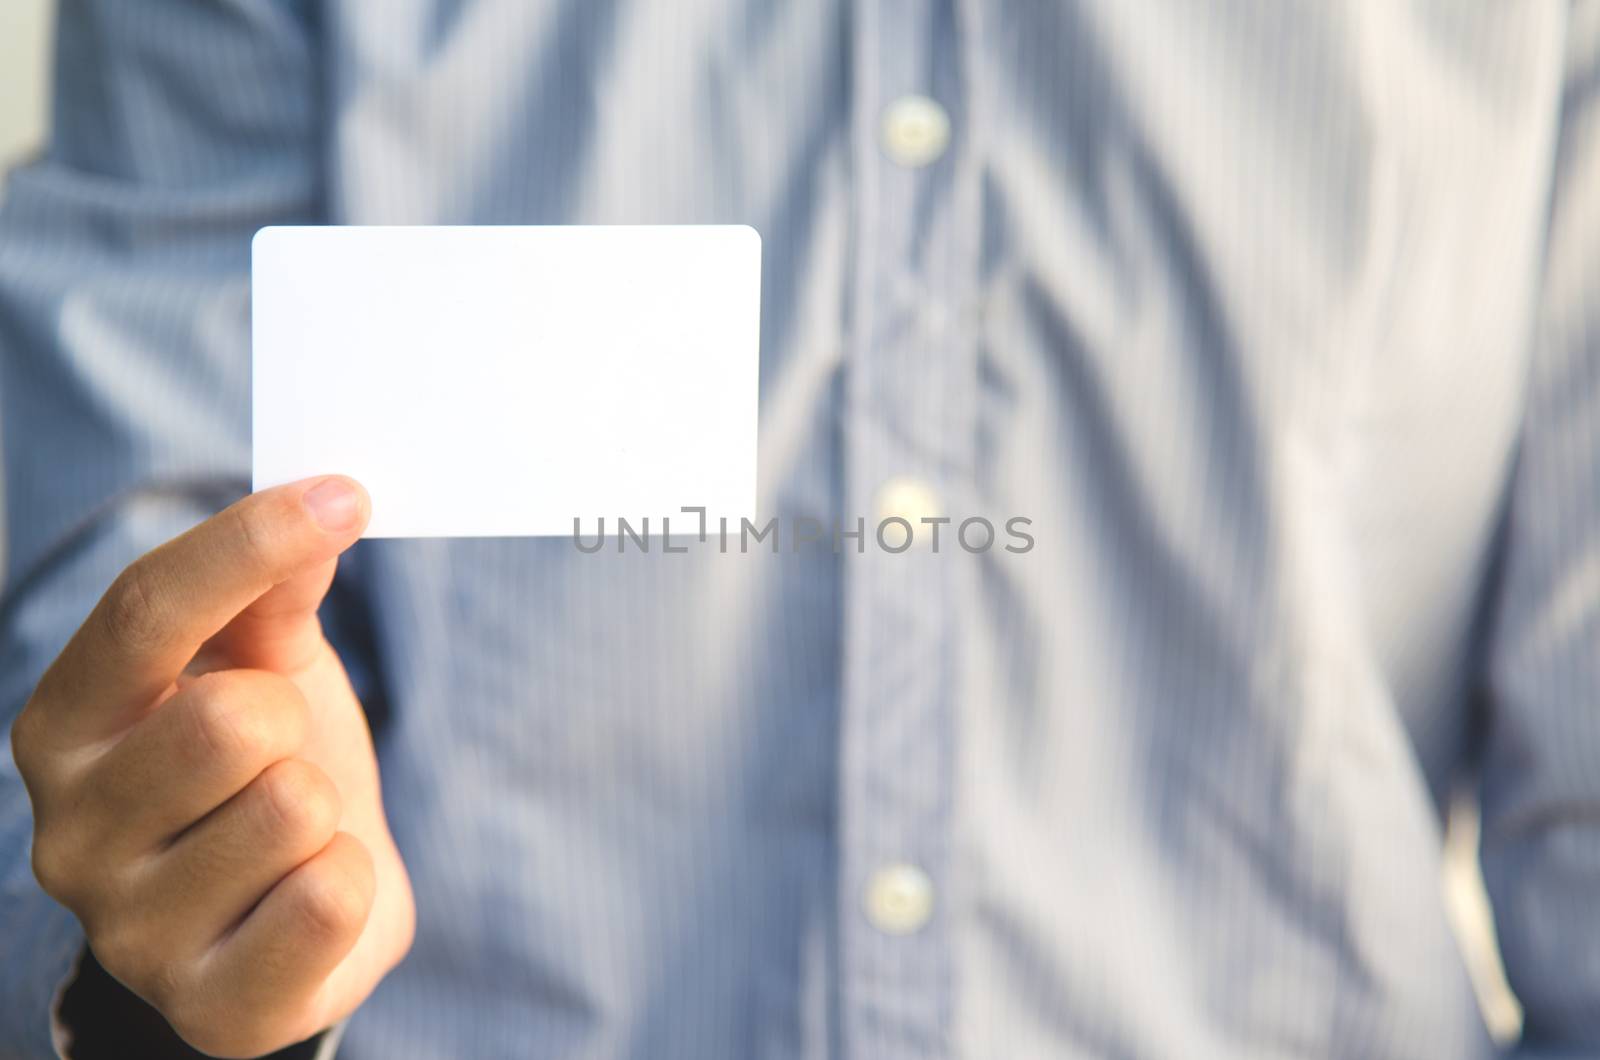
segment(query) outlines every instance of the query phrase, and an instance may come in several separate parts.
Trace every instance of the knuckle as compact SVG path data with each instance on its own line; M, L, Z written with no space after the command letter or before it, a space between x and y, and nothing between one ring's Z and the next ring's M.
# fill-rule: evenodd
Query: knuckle
M311 732L310 708L305 696L293 681L281 675L263 671L241 671L236 674L244 690L242 697L250 707L248 721L252 728L252 734L259 738L263 745L296 750L305 743Z
M201 676L186 691L186 723L191 733L193 744L204 754L216 759L229 760L247 756L259 747L265 735L260 724L248 709L246 699L237 693L235 685L226 674L215 673Z
M129 915L125 909L115 920L97 924L88 934L89 945L101 965L169 1019L192 1001L191 977L185 963L172 949L166 935L153 924Z
M162 955L149 960L140 984L144 999L165 1014L172 1012L183 1012L188 1008L189 996L187 981L179 961Z
M246 749L246 738L234 708L218 682L203 678L188 690L184 724L189 730L192 744L205 756L218 759L232 759Z
M160 966L160 955L152 953L137 924L124 917L98 924L88 934L89 945L101 965L119 979L134 985L147 996L152 992L152 970Z
M77 874L74 870L73 860L66 845L55 830L49 830L36 833L31 852L31 865L33 873L43 891L59 900L69 899L74 892Z
M160 647L165 640L165 617L162 611L160 591L153 578L137 561L116 578L106 595L104 603L104 629L111 642L130 654L141 654Z
M19 713L12 723L10 730L12 754L19 772L25 779L37 770L37 765L35 752L39 735L39 722L38 709L30 701Z
M303 930L314 939L331 942L345 939L362 929L368 914L371 901L369 892L358 877L348 872L327 870L306 873L296 895L295 912Z
M324 839L331 837L337 827L342 808L338 791L326 774L309 762L292 759L278 763L262 774L259 781L264 808L273 829L287 837L310 837Z
M261 761L302 747L309 732L309 708L299 690L284 677L251 671L218 671L197 677L185 691L192 746L213 761Z

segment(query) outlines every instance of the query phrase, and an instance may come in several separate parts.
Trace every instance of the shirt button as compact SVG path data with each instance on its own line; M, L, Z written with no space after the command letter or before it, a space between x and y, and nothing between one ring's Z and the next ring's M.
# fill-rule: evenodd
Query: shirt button
M878 516L880 521L896 517L904 519L916 528L923 517L934 518L941 515L942 504L938 496L932 488L918 479L902 476L889 479L881 487L877 498Z
M883 112L881 132L884 150L891 159L901 165L913 168L925 166L937 160L945 151L950 138L950 123L946 111L935 101L922 95L908 95L893 102Z
M927 923L933 910L933 888L930 879L921 869L909 864L897 864L880 868L870 877L864 896L864 909L869 920L878 930L890 935L905 935L917 931Z
M906 543L907 530L898 523L881 525L892 519L903 519L910 527L910 544L915 545L931 539L936 527L921 523L923 518L939 518L942 514L942 503L934 490L918 479L907 477L894 477L885 482L879 492L877 500L877 519L886 547L897 550Z

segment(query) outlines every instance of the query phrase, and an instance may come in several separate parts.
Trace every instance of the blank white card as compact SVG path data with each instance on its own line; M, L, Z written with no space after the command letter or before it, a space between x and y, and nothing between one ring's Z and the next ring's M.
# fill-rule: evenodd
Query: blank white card
M253 480L256 489L325 473L349 474L367 486L374 506L367 536L572 535L576 518L589 533L600 519L649 519L658 534L663 516L674 517L673 535L698 532L699 516L679 514L684 507L704 507L709 519L755 517L759 335L760 238L746 226L567 227L277 227L260 230L253 244Z

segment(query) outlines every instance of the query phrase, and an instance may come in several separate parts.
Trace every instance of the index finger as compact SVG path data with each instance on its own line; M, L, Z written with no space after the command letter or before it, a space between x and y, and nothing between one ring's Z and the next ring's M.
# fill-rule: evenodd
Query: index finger
M109 734L126 725L174 681L202 644L257 598L299 572L333 558L354 543L370 517L370 501L361 485L344 476L330 476L275 487L250 495L135 561L116 579L39 683L55 719L86 739Z

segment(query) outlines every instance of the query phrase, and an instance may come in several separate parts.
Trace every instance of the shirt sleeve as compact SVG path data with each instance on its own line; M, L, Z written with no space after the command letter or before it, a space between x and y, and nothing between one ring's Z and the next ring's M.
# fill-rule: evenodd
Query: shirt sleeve
M70 980L62 991L53 1017L56 1054L65 1060L124 1060L132 1051L140 1056L157 1056L169 1060L208 1060L208 1056L193 1048L178 1036L155 1009L131 993L100 966L91 951L83 949ZM341 1023L331 1029L271 1053L259 1060L332 1060L345 1025Z
M0 436L5 494L4 582L0 584L0 874L0 1057L53 1057L51 1003L83 945L75 920L36 888L30 868L31 812L9 748L9 725L43 670L118 571L138 555L248 490L249 440L248 268L250 236L265 223L316 222L321 215L320 108L316 28L310 0L237 0L200 4L167 0L62 0L59 6L50 143L41 157L9 175L0 209Z
M1498 596L1488 656L1488 711L1481 791L1483 822L1481 857L1509 982L1524 1007L1523 1056L1600 1055L1600 0L1583 0L1572 7L1568 69L1556 146L1545 265L1524 429L1510 495Z

